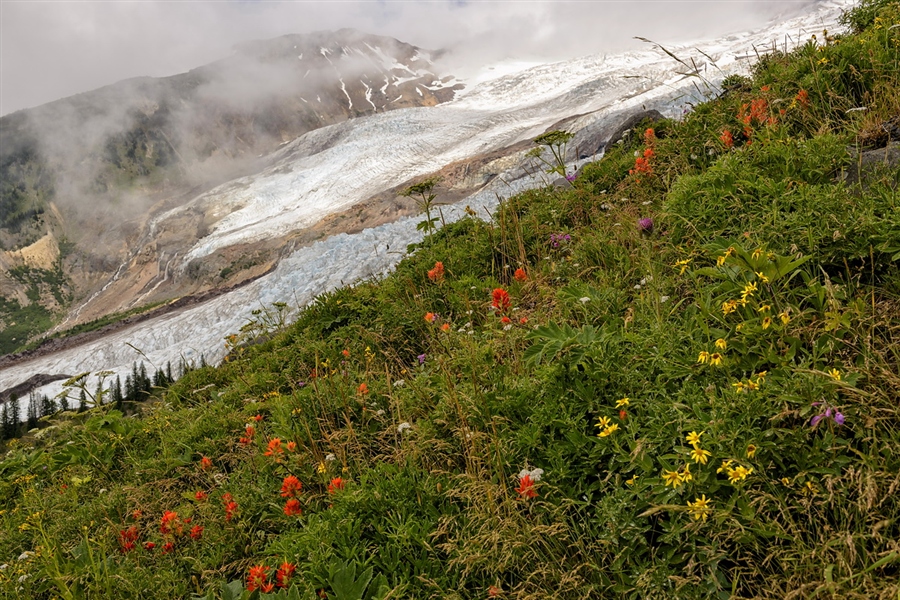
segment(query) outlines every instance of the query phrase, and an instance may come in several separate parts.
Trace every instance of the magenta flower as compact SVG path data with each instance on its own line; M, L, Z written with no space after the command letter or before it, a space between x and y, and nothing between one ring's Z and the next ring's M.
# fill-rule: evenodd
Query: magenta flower
M652 233L653 229L653 220L650 218L643 218L638 221L639 227L642 233L646 233L648 234Z
M823 419L827 419L829 418L833 420L835 424L842 425L845 423L845 419L844 415L835 409L827 407L825 411L813 417L810 422L810 427L814 427ZM812 406L818 406L823 403L815 402Z
M424 364L426 358L426 354L423 353L423 354L418 355L417 358L419 364L422 365Z

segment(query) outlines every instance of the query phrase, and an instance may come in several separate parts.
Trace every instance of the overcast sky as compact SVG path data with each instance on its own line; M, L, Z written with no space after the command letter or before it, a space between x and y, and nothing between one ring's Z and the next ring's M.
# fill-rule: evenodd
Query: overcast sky
M611 52L639 45L632 36L641 36L669 44L759 27L769 20L806 9L816 0L473 0L469 1L425 0L342 1L190 0L66 0L0 0L0 115L138 76L164 76L180 73L228 55L235 43L287 34L348 27L393 37L425 48L454 47L470 67L505 58L552 60L604 51Z

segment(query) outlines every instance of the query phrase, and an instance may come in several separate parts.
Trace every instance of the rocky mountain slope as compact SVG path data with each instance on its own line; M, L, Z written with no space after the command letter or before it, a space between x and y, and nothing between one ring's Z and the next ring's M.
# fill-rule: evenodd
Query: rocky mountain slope
M176 208L219 183L266 168L271 151L307 132L346 120L399 108L434 105L452 99L462 84L433 73L430 53L393 39L344 30L283 37L239 45L232 56L183 74L164 78L136 78L0 118L0 182L0 354L10 351L46 325L72 300L78 309L65 322L67 326L146 302L233 284L270 268L279 242L235 249L200 269L196 267L174 286L156 286L166 261L200 239L216 218L202 211L191 211L156 232L146 229L151 215ZM29 327L22 325L30 305Z

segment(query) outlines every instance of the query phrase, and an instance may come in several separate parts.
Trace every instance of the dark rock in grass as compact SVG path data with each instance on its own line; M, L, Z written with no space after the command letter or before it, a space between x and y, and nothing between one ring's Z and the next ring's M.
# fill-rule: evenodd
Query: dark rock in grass
M847 183L852 185L859 184L864 188L884 176L892 177L896 185L900 177L900 142L891 142L885 147L858 153L851 151L855 157L854 161L843 174L843 180Z

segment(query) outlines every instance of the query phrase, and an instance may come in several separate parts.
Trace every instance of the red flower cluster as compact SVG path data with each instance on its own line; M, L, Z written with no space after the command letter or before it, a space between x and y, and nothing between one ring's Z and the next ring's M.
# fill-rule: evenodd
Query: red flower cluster
M286 503L283 509L285 515L290 516L298 516L302 515L302 509L299 500L295 498L290 498Z
M495 288L492 293L492 307L497 310L505 312L510 309L511 303L510 297L507 291L501 288Z
M338 491L344 489L345 485L344 481L341 477L337 477L332 479L328 487L328 493L332 495Z
M358 386L357 393L357 394L361 396L366 395L369 393L369 389L366 383L362 383Z
M177 513L170 511L165 511L162 517L160 525L160 533L164 535L173 535L180 536L183 532L182 524L178 517Z
M211 470L213 468L213 464L211 460L207 456L203 456L200 461L201 469L205 471Z
M264 453L265 456L277 456L283 453L282 443L280 438L273 438L268 442L267 449Z
M196 525L190 529L190 537L195 540L201 539L203 531L203 527L199 525Z
M255 427L248 424L245 428L245 436L240 438L239 443L246 445L250 443L255 434Z
M522 267L517 268L514 274L514 279L520 282L525 282L528 278L526 271Z
M629 174L643 174L650 175L654 172L650 161L655 154L652 148L649 147L644 150L643 156L637 157L635 160L635 165L629 172Z
M280 565L280 566L276 573L276 578L277 586L281 588L287 588L296 571L296 566L286 561Z
M428 271L428 279L434 282L439 282L443 280L444 274L444 267L442 262L438 261L431 270Z
M529 475L525 475L520 478L519 483L520 483L519 487L515 488L515 491L519 493L522 498L529 499L539 496L534 489L534 482Z
M233 499L232 495L229 493L225 493L222 497L224 506L226 521L229 522L231 521L238 508L238 504Z
M647 146L653 146L657 138L656 137L655 132L653 128L649 128L645 130L643 137L644 139L644 144Z
M290 475L285 477L280 491L282 497L295 497L301 493L302 493L302 483L296 476Z
M733 136L731 132L727 129L724 129L719 139L724 143L725 147L729 149L733 147L734 143Z
M122 553L126 553L134 549L136 545L136 542L139 536L139 532L137 526L132 526L127 529L119 531L119 542Z
M258 589L265 593L271 592L274 588L274 583L268 583L268 574L269 567L262 565L257 566L251 567L247 579L247 591L252 592Z
M208 494L201 490L200 490L195 493L195 500L199 502L203 502L207 500L208 498Z
M764 98L753 99L749 104L745 103L741 107L738 114L738 118L744 125L744 134L747 138L751 137L752 131L752 126L755 124L759 125L776 124L776 118L770 115L768 101Z
M803 109L809 108L810 102L808 92L804 89L800 89L797 94L795 99L800 105Z

